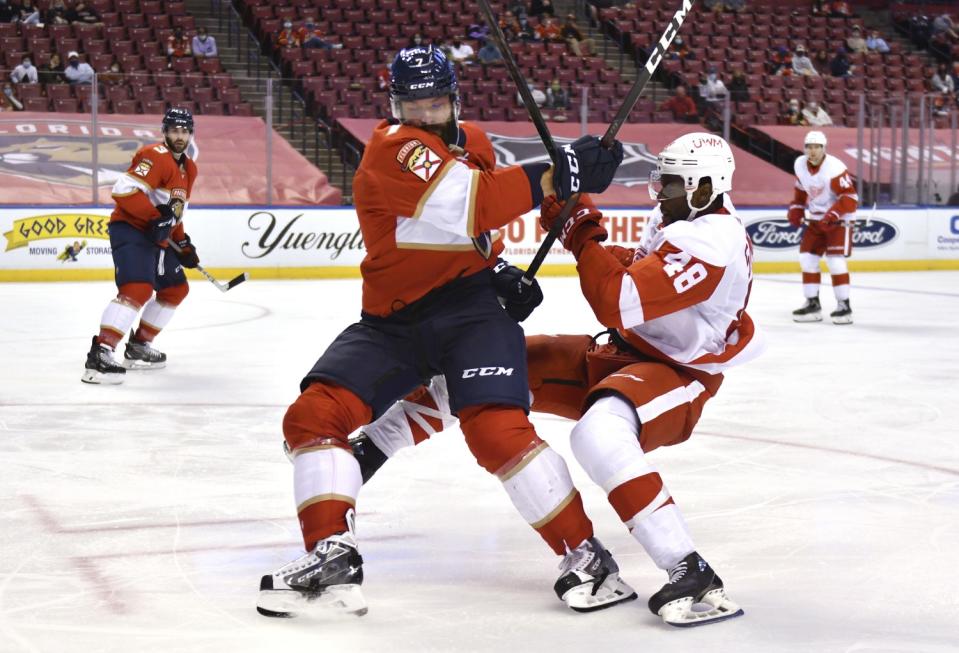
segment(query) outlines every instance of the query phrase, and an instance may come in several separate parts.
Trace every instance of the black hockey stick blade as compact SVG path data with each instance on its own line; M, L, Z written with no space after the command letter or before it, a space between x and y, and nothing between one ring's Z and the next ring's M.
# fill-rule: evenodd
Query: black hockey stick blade
M682 0L682 6L677 10L637 79L631 88L602 138L602 142L605 147L611 147L616 136L662 61L664 55L681 28L694 3L694 0ZM533 260L521 279L524 284L531 285L534 277L556 239L578 200L578 193L567 200L560 214L551 226Z
M479 5L485 20L490 29L490 36L501 53L508 72L518 91L523 102L552 162L555 164L555 144L547 125L538 106L534 100L531 92L525 79L520 71L491 7L488 0L479 0Z
M249 279L249 274L246 272L244 272L227 282L226 286L226 290L229 290L242 283Z

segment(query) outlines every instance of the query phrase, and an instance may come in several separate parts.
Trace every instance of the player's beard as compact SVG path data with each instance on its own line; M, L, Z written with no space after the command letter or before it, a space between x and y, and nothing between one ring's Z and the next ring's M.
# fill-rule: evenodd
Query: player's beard
M177 145L170 137L165 137L165 142L167 147L173 154L178 156L183 154L189 146L189 139L181 141L182 143L181 145Z

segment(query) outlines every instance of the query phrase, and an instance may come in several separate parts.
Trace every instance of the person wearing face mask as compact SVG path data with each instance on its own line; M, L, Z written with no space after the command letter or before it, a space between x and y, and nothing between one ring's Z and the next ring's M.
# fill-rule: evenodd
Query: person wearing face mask
M11 76L12 83L38 83L38 73L37 69L33 64L30 55L24 55L21 59L21 63L12 71Z
M198 28L197 33L192 40L192 49L194 56L201 58L214 57L218 57L218 52L216 42L214 37L208 34L207 29L202 26Z
M12 5L8 0L0 0L0 22L5 23L11 23L18 15L17 8Z
M725 100L728 91L725 85L718 75L716 66L710 66L706 75L699 87L699 93L701 98L709 105L717 105Z
M14 90L10 83L4 83L2 90L0 93L0 111L4 112L15 111L23 111L25 106L17 99Z
M95 74L93 69L88 63L80 61L79 54L75 51L70 51L67 57L68 63L64 71L64 74L70 84L92 84L94 79Z
M460 64L467 64L472 63L475 53L473 47L469 44L464 42L461 37L454 37L451 44L447 48L449 54L449 58L455 63Z
M302 46L300 35L297 31L293 29L293 25L291 21L288 20L283 23L283 28L276 37L275 44L277 48L297 48Z

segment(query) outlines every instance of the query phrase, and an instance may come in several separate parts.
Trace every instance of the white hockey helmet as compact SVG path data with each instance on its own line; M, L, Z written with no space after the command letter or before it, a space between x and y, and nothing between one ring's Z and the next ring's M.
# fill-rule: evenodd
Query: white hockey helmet
M732 191L732 178L735 168L733 153L728 143L722 137L709 133L697 132L684 135L667 145L658 156L656 169L651 172L648 188L650 197L657 202L662 188L661 178L666 175L674 175L683 178L687 201L692 211L691 217L711 204L720 193ZM692 196L699 186L701 180L706 177L711 178L712 194L703 206L693 206Z
M812 130L807 133L804 140L804 146L811 145L820 145L825 149L827 142L826 136L822 131Z

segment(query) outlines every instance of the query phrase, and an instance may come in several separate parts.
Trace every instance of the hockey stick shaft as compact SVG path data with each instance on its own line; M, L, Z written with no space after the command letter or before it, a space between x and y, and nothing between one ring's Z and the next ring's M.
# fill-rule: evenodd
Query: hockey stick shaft
M505 37L493 12L488 0L479 0L479 6L490 29L490 35L502 56L508 72L517 89L535 127L554 165L556 160L555 144L541 111L533 98L527 83L520 70L506 41Z
M657 69L670 45L682 26L695 1L693 0L682 0L682 6L677 10L637 79L634 83L606 131L601 141L606 148L611 147L617 135ZM522 277L522 282L530 286L534 277L570 215L578 200L579 194L574 194L567 200L558 217L551 227L530 265Z
M222 292L226 292L232 288L248 279L248 273L244 272L227 282L220 282L208 272L197 262L196 268L202 275ZM182 253L182 250L173 240L168 240L169 247L178 253Z

